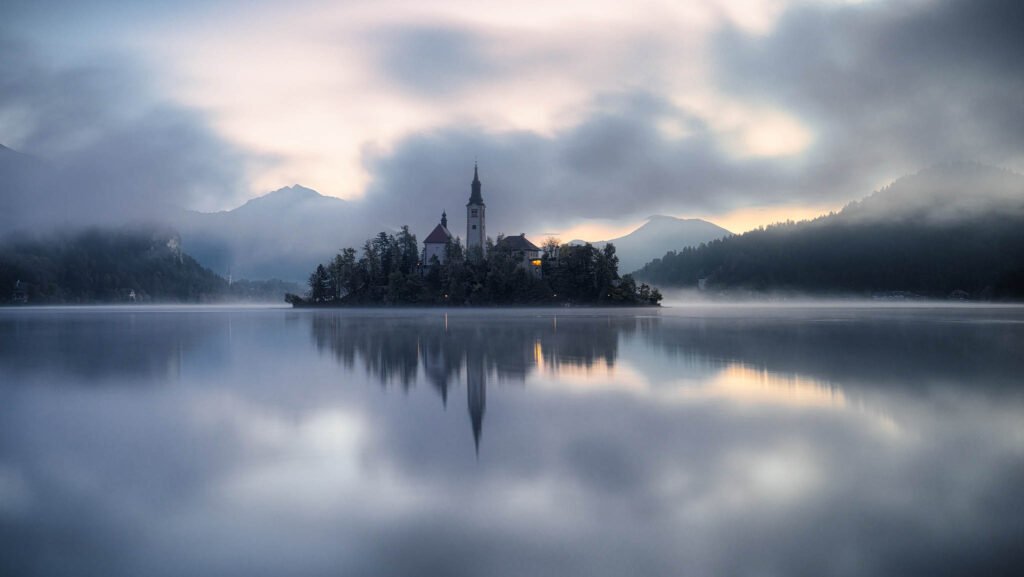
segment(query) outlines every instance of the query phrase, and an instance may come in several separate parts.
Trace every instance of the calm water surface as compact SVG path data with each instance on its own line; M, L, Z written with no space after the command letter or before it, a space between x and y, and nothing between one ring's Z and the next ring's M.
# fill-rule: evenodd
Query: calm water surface
M1024 566L1024 308L777 307L730 306L634 311L308 311L214 308L0 309L0 574L33 576L294 575L482 576L765 575L1022 575Z

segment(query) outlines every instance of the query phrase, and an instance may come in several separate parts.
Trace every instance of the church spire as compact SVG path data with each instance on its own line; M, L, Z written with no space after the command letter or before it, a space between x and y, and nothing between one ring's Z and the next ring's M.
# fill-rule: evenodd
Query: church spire
M481 184L476 162L474 162L474 176L471 186L471 195L466 206L467 216L467 230L466 239L467 257L475 259L485 257L486 229L486 221L485 216L486 208L481 193Z
M443 211L440 223L443 228L447 229L447 218L446 211Z
M481 192L481 184L478 173L478 168L476 163L474 163L474 177L471 186L471 196L468 204L475 204L482 205L483 203Z

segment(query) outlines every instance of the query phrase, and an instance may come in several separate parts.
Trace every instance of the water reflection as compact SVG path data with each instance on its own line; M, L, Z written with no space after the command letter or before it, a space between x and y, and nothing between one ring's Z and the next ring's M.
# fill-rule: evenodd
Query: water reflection
M941 309L811 310L733 309L731 313L691 318L681 314L627 315L612 313L451 314L431 311L413 314L315 314L309 322L318 351L330 353L347 371L360 369L386 387L396 384L407 392L421 381L430 384L446 408L453 388L464 387L474 443L478 451L487 405L488 382L523 384L535 379L537 385L586 391L616 389L668 401L715 397L733 402L834 408L847 406L851 389L860 405L877 390L909 389L910 394L922 394L933 387L983 381L987 387L1014 387L1024 368L1024 357L1018 354L1020 323L1000 321L1001 310L971 312L967 319ZM629 349L631 358L620 363L621 348Z
M580 315L560 318L556 315L515 317L507 315L490 318L467 314L427 313L409 317L368 316L325 313L312 316L311 329L318 350L330 352L345 369L352 370L358 366L385 386L396 383L407 391L423 378L430 383L446 408L450 391L456 383L464 386L475 448L479 451L489 380L505 383L525 383L528 375L539 367L554 373L588 370L598 364L614 368L620 338L630 336L656 320L616 316L594 318Z
M0 313L0 575L627 575L916 575L1019 574L1024 566L1019 511L1024 504L1024 397L1020 388L1024 319L1022 309L725 308L704 310L622 311L374 311L152 311Z

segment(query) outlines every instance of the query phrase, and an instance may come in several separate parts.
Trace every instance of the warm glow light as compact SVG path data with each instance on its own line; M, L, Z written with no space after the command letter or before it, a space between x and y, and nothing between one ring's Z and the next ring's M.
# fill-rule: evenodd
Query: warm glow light
M701 390L700 396L711 397L721 397L740 402L761 404L766 403L799 406L838 407L846 406L846 399L842 391L817 381L796 375L782 375L763 370L757 370L738 363L732 363L725 368Z
M612 364L596 362L591 366L546 362L539 340L534 347L533 356L541 372L555 377L554 381L540 379L536 386L565 391L586 392L617 390L655 399L661 402L690 402L720 399L742 404L763 404L815 408L842 408L847 406L847 400L842 391L825 383L797 375L784 375L756 369L737 363L728 364L712 377L697 384L691 383L653 383L638 369L623 360Z
M797 221L813 219L840 209L841 205L779 205L775 206L764 206L744 208L723 213L709 215L701 217L737 234L749 231L759 227L789 220Z
M751 122L743 127L740 139L740 148L745 155L754 156L769 157L794 155L802 152L812 143L812 136L810 130L794 118L779 112L762 112L755 121Z
M607 220L593 220L575 224L569 228L558 231L558 236L562 243L567 243L573 240L581 240L592 242L609 240L626 235L643 225L643 221L635 222L624 226Z

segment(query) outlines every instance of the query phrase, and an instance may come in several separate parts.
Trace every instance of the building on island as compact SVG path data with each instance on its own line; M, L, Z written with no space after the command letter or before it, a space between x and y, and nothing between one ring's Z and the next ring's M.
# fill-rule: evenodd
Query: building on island
M482 197L482 188L477 165L474 163L474 174L471 186L471 194L466 207L467 222L466 227L466 258L487 257L486 206ZM540 271L542 249L535 245L525 237L525 233L515 236L500 238L493 250L510 252L513 258L522 262L522 266L538 275ZM440 265L447 261L447 245L455 239L449 229L446 212L443 212L440 223L429 234L424 241L422 264L424 270L432 265L435 257Z
M446 212L442 212L441 221L426 238L424 241L424 248L422 260L424 266L432 266L432 258L437 258L439 264L445 264L447 257L447 245L452 239L452 235L447 226L447 217Z
M486 206L483 201L481 193L481 183L479 179L477 165L474 163L474 176L471 186L471 195L467 205L467 229L466 242L467 254L473 254L478 247L481 256L486 257L485 249L486 233Z
M541 255L542 249L534 244L525 237L525 233L521 233L520 235L501 238L496 244L494 250L507 252L512 260L520 261L522 266L538 275L541 267Z
M28 300L29 288L27 284L19 280L15 283L11 299L14 304L27 304Z

